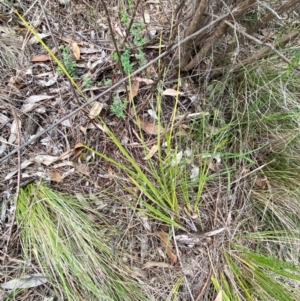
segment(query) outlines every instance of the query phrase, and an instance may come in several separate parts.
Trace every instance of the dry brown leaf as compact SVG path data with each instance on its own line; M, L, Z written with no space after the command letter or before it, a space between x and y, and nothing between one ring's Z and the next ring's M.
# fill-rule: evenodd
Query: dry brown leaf
M84 149L84 145L82 143L78 142L74 147L74 158L77 159L82 155Z
M259 187L260 189L265 190L267 189L267 179L265 178L257 177L255 181L255 185Z
M59 172L56 171L52 171L50 176L50 180L55 182L60 183L63 179Z
M212 172L216 172L217 171L217 167L215 163L211 162L210 162L208 166L209 170L214 171Z
M108 174L110 183L112 180L113 182L114 176L114 174L112 169L109 165L108 170Z
M131 87L131 91L128 92L129 96L128 94L128 101L134 100L132 99L138 94L139 86L139 81L135 80L132 85Z
M153 84L155 82L153 80L145 78L135 77L134 79L136 80L134 81L143 82L147 85Z
M93 101L92 107L89 113L89 118L93 119L99 115L103 107L103 104L100 102L95 101L94 103Z
M167 89L161 94L171 96L184 95L184 92L181 92L174 89Z
M74 166L78 172L88 177L90 177L90 175L89 170L87 166L82 164L75 164Z
M161 134L165 133L165 129L163 127L152 122L140 119L139 118L139 122L141 126L141 127L147 134L152 135L158 135L160 132Z
M219 293L218 293L216 298L215 301L222 301L223 299L222 294L222 290L220 290Z
M173 266L167 263L163 262L149 262L145 263L142 267L142 269L150 268L154 267L169 268L173 268Z
M52 60L51 56L48 54L43 54L45 55L40 55L32 57L31 61L34 62L41 62L48 61Z
M78 60L80 59L80 49L77 43L76 42L72 42L72 48L75 59Z
M77 145L74 146L74 149L81 148L85 147L83 146L85 145L79 142L75 144Z
M142 159L147 160L148 160L156 153L158 149L158 145L153 145L150 150L148 154Z
M166 250L166 252L172 263L175 264L177 263L177 257L172 251L173 246L167 234L163 231L158 231L157 234L160 238Z

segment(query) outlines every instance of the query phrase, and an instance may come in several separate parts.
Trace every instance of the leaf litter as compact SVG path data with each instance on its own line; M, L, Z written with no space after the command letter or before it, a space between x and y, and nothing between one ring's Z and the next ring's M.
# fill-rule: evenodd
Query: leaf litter
M84 173L86 177L93 176L94 183L102 188L106 186L106 182L100 183L99 178L103 175L107 175L107 180L110 181L109 186L115 185L114 181L115 177L111 172L111 167L106 165L103 160L96 161L94 156L92 160L85 157L84 150L84 144L96 145L98 151L111 155L114 151L111 145L107 139L107 130L100 124L95 125L98 114L109 115L108 110L94 106L87 114L89 118L94 119L91 123L83 114L79 114L71 120L60 125L59 131L50 134L46 137L47 143L41 140L28 148L28 152L32 152L24 155L30 155L32 161L24 159L21 166L22 170L26 169L26 164L31 165L36 162L42 165L38 168L45 168L44 171L49 171L48 167L55 168L61 168L71 166L80 166L79 170L88 166L89 160L93 165L92 172L88 172L88 167ZM34 80L26 81L26 76L18 79L14 77L11 83L11 89L15 91L17 95L22 96L22 111L28 113L39 110L43 121L44 128L51 124L56 117L76 107L75 100L70 92L70 88L63 78L45 74L45 66L35 64L35 68L39 68L38 76L34 76ZM76 42L69 38L66 42L72 45L73 54L76 60L81 60L80 68L91 69L93 77L100 81L102 77L111 75L105 68L111 64L110 52L98 45L95 47L88 43L77 40ZM168 259L172 264L156 260L146 262L148 257L144 255L145 259L142 266L143 269L150 269L146 273L137 267L133 267L138 275L143 278L148 279L152 268L169 268L174 270L177 265L170 243L170 239L164 231L161 239L161 243ZM166 133L166 129L162 127L154 110L148 112L153 121L146 120L148 114L141 114L137 122L145 133L151 136L155 136ZM174 157L171 163L172 168L179 165L183 158L187 161L191 168L189 176L192 181L199 177L199 172L201 167L191 155L188 162L186 153L181 151L177 152L177 146L175 145ZM139 102L139 97L143 97L143 89L140 90L139 83L145 87L153 84L154 80L140 77L134 77L132 84L132 90L127 96L129 100ZM145 8L139 18L144 20L148 25L148 34L160 32L163 29L153 25L153 19L148 12L153 11ZM136 160L154 160L159 147L158 143L154 143L151 148L147 148L147 154L140 152L140 157ZM210 173L218 171L218 165L221 160L221 156L208 155L209 169ZM188 93L179 91L175 89L167 89L163 91L163 95L176 97L181 96L185 97ZM110 115L111 119L107 118L112 131L117 132L124 124L118 120L113 119ZM150 232L152 224L150 219L137 215L141 221L141 225L145 231ZM64 159L60 155L63 151L68 152L68 145L73 145L77 143L79 144L69 151L74 153L73 161L68 161L69 154ZM105 39L108 35L106 18L97 20L97 24L103 24L103 32L99 33ZM32 57L32 61L41 62L47 62L51 60L48 55L37 55ZM257 178L254 184L263 190L267 187L265 178ZM202 118L211 114L207 112L202 113L197 112L187 115L191 119ZM123 27L116 21L116 28L122 38L127 35ZM91 182L87 181L80 184L82 189L86 189L88 191L93 189ZM47 98L38 100L39 97L57 97L57 103L49 103ZM52 176L52 179L58 178L60 181L52 181L63 184L60 180L67 173L59 172L59 176ZM158 6L162 1L148 1L147 4ZM34 83L41 84L35 91L30 91ZM190 128L184 124L186 130L183 134L183 137L190 133ZM130 135L125 144L136 143ZM86 90L90 98L97 91L90 89L90 91ZM14 174L10 174L6 180L11 180L13 176L17 173L17 169L13 169ZM57 150L52 152L51 147L52 143L57 144ZM161 48L161 45L150 45L151 49L156 49ZM5 118L4 125L11 122L9 118ZM63 139L64 135L69 142L64 145ZM33 98L28 102L28 95L33 95L36 99ZM155 78L156 70L155 69L150 78ZM67 160L53 166L58 160ZM223 300L220 296L220 290L216 300ZM17 133L14 128L11 132L16 136ZM110 202L109 204L100 208L106 208L111 206ZM87 35L92 37L92 33L88 30ZM183 115L180 115L175 117L180 120ZM78 189L70 180L70 185ZM198 256L193 253L190 259ZM81 128L82 135L76 131ZM34 82L37 78L42 78L42 80ZM134 246L134 242L129 242L130 246ZM88 60L90 64L81 63ZM2 139L4 144L8 137ZM150 240L146 240L148 244L152 244ZM168 118L166 123L164 119L163 124L168 124ZM82 145L77 141L83 141ZM36 156L31 155L34 151ZM29 72L27 75L35 74ZM76 181L81 182L77 177ZM123 209L122 214L127 210ZM102 86L97 84L97 88ZM22 119L22 129L24 120ZM155 142L155 137L151 137ZM205 270L205 266L200 268ZM65 8L60 7L61 11ZM10 149L11 145L6 147ZM209 185L206 189L210 189ZM71 173L75 171L70 170Z

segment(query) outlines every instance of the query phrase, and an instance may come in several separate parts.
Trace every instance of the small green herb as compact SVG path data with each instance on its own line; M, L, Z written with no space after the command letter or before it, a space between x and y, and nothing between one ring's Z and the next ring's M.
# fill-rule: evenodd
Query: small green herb
M110 107L111 112L116 115L116 117L120 118L124 120L126 117L125 112L127 105L127 101L122 101L118 96L114 96L113 98L113 102Z
M104 83L106 87L107 86L111 85L112 81L111 79L104 79Z
M112 56L113 60L118 61L118 56L117 52L113 52Z
M124 52L121 55L121 62L123 69L126 74L134 72L133 71L133 63L130 62L130 57L131 53L129 48L126 48Z
M76 62L72 60L70 49L70 47L68 46L63 46L61 47L62 53L62 57L64 65L66 70L70 76L74 77L76 73L75 72L75 68L77 67L77 63ZM63 70L58 66L57 68L57 72L61 74L63 73Z
M145 54L140 48L138 49L139 53L135 55L136 58L139 62L141 67L145 66L147 63L147 61L145 57Z
M128 6L131 11L134 7L134 2L132 0L128 0Z
M142 33L144 28L144 24L141 22L137 23L133 23L131 27L130 32L131 33L133 37L133 41L134 43L137 47L141 47L144 43L145 45L146 40L143 36L142 38Z
M83 78L84 88L90 88L92 86L93 82L91 78L87 76L84 76Z
M122 23L126 25L127 26L128 26L130 22L130 18L129 17L124 9L122 9L121 12L121 19Z
M130 28L130 34L132 35L134 44L137 48L138 53L135 56L141 66L144 66L147 62L145 57L145 53L143 52L142 47L146 42L146 38L143 37L143 32L145 25L143 22L133 22ZM130 57L131 53L129 48L126 48L124 52L121 55L121 62L123 69L126 74L133 72L133 66L134 64L130 62ZM120 13L122 23L128 27L130 23L130 18L125 9L122 9ZM127 4L131 13L135 3L131 0L127 0ZM112 56L115 61L118 61L118 56L115 51Z

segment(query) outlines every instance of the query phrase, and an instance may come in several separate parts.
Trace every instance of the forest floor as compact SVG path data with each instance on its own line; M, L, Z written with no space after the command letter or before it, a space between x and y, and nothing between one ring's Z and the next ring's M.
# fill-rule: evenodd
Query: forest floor
M0 198L0 300L300 300L300 180L299 176L300 158L300 76L299 72L300 54L299 34L295 34L284 46L264 57L233 72L214 74L222 62L216 64L211 54L193 70L182 72L176 66L172 31L175 23L185 21L194 11L192 1L186 1L179 20L175 19L179 1L142 1L135 11L134 1L111 1L106 8L101 0L71 1L64 5L55 1L5 1L0 6ZM299 12L295 10L286 18L272 22L251 36L273 45L283 36L299 30ZM220 54L236 38L240 41L238 57L242 60L255 54L262 46L233 32L215 50Z

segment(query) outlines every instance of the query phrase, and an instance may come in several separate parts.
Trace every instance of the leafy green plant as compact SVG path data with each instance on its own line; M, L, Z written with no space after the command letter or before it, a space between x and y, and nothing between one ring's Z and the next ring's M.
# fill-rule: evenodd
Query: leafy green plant
M131 53L129 48L126 48L124 52L122 53L121 57L121 61L123 69L126 74L134 72L133 71L133 63L130 62L130 57Z
M93 84L93 82L91 78L87 76L84 76L83 79L84 88L90 88Z
M125 111L127 106L127 102L126 101L122 101L118 96L114 96L113 98L113 102L110 107L111 112L114 114L119 118L124 119L126 118Z
M121 9L121 19L122 23L126 25L127 26L129 25L130 21L130 19L128 15L127 14L125 9Z
M66 70L71 77L74 77L76 73L75 70L76 72L75 68L77 67L77 63L76 62L72 60L72 56L70 51L70 47L65 45L64 44L61 48L62 52L62 56L63 62L64 65ZM61 74L63 73L63 71L59 65L57 68L57 72Z
M293 58L286 72L287 77L290 77L291 74L293 69L297 67L298 65L299 67L300 59L300 51L294 51L292 52Z
M147 63L147 61L145 57L145 53L143 52L141 48L138 48L138 54L135 55L136 58L139 62L141 67L146 65Z
M105 78L104 81L104 85L107 86L111 85L112 81L111 79L107 78Z
M130 59L131 53L130 49L128 48L126 48L121 55L121 62L123 70L126 74L134 72L133 71L133 67L134 63L131 63ZM112 55L114 60L118 61L118 56L116 52L115 51Z
M139 62L140 66L142 66L146 65L147 61L145 57L145 53L143 52L142 47L146 42L146 38L143 37L143 31L145 26L143 22L133 22L130 29L130 34L132 35L134 44L137 48L138 54L135 55L135 57ZM131 53L130 49L127 47L123 52L121 55L121 62L123 69L126 74L132 72L133 70L133 63L130 63L130 59ZM130 19L124 9L122 9L121 12L121 20L124 25L129 26L130 22ZM116 52L114 52L113 55L113 59L117 61L118 61L118 56Z
M131 27L130 32L131 33L133 37L133 41L134 43L137 47L141 47L142 45L146 43L146 38L143 37L142 34L144 27L144 23L140 22L136 23L133 23Z

